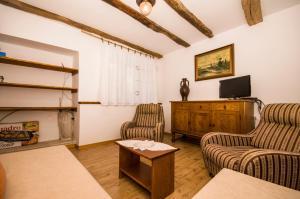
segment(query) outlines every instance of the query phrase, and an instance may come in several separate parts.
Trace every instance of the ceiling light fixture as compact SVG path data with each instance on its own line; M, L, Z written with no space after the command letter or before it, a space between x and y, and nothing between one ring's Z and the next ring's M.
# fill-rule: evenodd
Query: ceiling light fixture
M149 15L156 1L157 0L136 0L137 5L139 6L140 10L141 13L146 16Z

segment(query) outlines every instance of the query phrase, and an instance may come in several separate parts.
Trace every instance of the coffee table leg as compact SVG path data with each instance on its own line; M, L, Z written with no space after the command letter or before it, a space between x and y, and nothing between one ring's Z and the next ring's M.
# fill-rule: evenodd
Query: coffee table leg
M139 164L140 160L140 157L137 155L131 152L125 148L121 146L119 146L119 178L122 178L124 175L122 171L122 168L127 168L133 165L138 164Z
M174 192L174 153L171 153L157 158L152 161L152 182L151 199L159 199L164 198L173 192Z

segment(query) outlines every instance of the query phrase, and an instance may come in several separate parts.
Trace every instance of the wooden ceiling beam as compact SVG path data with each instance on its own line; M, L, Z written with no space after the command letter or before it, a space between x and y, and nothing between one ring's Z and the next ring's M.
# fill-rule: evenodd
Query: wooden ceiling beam
M62 16L48 11L17 0L0 0L0 4L1 4L21 10L30 13L44 17L50 19L62 22L69 25L94 34L99 35L99 36L125 45L132 48L142 52L153 56L159 58L160 58L164 57L160 54L144 48L142 47L117 37L104 32L100 30L86 25L72 20L68 18Z
M199 19L182 4L180 0L165 0L166 3L175 11L182 17L196 28L205 35L210 38L214 37L213 36L213 32Z
M250 26L254 25L263 21L261 6L261 1L259 0L241 0L243 10L244 10L245 17L249 26Z
M112 6L125 13L138 21L147 27L151 29L156 32L161 33L165 35L178 44L184 46L184 47L188 47L191 45L174 34L157 24L156 23L140 13L129 6L128 6L121 1L119 0L101 0Z

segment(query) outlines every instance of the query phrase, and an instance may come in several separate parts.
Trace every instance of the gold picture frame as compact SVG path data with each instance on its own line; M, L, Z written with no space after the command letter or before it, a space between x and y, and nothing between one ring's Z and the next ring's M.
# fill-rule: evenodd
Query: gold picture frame
M229 76L234 76L234 44L232 44L219 48L203 53L196 55L195 56L195 81L199 81L204 80L217 78Z

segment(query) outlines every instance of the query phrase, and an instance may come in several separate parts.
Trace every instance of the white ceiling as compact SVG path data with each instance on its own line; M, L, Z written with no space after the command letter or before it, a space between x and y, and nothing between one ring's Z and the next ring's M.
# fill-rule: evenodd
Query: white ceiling
M69 18L101 30L112 35L119 37L130 42L159 53L165 54L183 47L179 45L164 35L153 31L140 23L126 14L107 4L100 0L21 0L24 2ZM236 27L246 23L241 4L241 0L182 0L183 4L213 31L214 35ZM147 17L189 43L191 44L207 38L204 35L182 18L162 0L156 0L156 3L151 14ZM262 7L263 17L292 6L296 4L300 3L300 0L262 0ZM121 0L125 3L135 9L138 10L135 0Z

